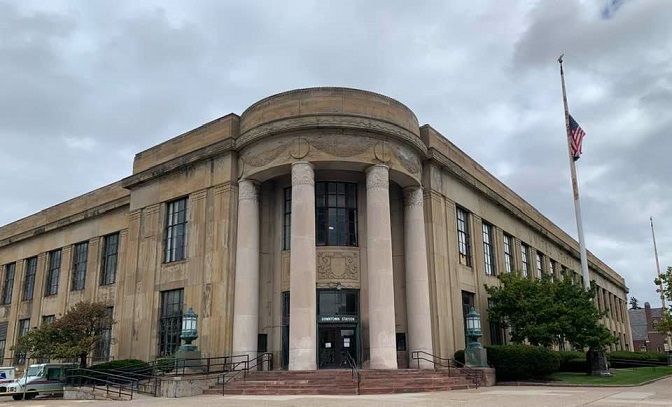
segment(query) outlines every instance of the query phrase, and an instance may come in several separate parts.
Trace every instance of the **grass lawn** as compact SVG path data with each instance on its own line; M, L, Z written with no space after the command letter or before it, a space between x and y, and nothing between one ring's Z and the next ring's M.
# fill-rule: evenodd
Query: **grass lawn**
M634 385L672 374L672 366L659 366L655 367L640 367L620 369L609 369L613 376L609 377L590 376L582 373L558 372L551 375L550 379L558 383L594 385Z

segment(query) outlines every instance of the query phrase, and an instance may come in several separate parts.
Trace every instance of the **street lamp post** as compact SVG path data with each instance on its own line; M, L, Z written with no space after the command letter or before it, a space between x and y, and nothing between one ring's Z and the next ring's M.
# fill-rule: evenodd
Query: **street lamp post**
M471 309L465 317L466 325L466 335L468 339L468 343L465 352L465 365L472 367L488 367L487 360L487 351L482 346L479 339L482 335L481 326L481 321L480 316L472 306Z
M193 310L193 308L189 308L189 309L183 316L182 321L181 338L184 342L184 344L180 346L180 350L185 351L197 351L197 346L192 344L193 341L198 338L198 333L197 326L198 316Z
M191 343L198 338L198 315L194 312L193 308L190 308L182 317L182 324L180 337L184 342L184 344L180 346L175 354L175 358L177 361L177 366L181 368L187 368L191 370L196 370L201 371L203 367L201 361L201 354L196 345Z

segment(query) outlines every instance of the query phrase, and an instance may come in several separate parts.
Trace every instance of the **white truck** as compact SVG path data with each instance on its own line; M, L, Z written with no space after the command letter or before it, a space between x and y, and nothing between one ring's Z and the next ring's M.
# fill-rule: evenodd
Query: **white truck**
M7 385L14 382L15 378L16 368L14 367L0 367L0 393L3 393L7 391Z
M13 382L6 385L6 392L12 396L14 400L31 399L39 395L61 395L64 393L65 373L66 369L76 368L76 365L64 363L44 363L30 365L23 377Z

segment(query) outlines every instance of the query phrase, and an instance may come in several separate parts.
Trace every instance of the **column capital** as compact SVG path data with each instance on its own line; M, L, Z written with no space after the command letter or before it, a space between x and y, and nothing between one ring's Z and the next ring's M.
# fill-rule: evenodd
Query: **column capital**
M386 165L379 164L368 167L366 170L366 189L374 189L378 188L387 189L389 188L389 167Z
M404 198L404 206L407 207L411 206L416 207L422 207L424 201L423 192L423 188L420 186L411 186L403 188Z
M304 161L301 161L292 163L292 186L299 185L314 185L314 175L313 166L311 163Z
M256 181L247 179L243 179L238 182L239 190L239 201L253 201L258 202L259 188L259 183Z

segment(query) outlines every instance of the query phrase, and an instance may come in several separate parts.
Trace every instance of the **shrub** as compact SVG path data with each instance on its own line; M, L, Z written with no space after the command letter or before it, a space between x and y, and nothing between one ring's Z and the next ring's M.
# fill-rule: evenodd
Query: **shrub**
M161 358L156 360L156 370L163 373L169 373L173 371L177 365L177 359L173 357L164 357L166 358Z
M133 373L131 372L147 372L150 366L145 362L141 360L135 359L121 359L102 363L90 366L92 370L105 371L111 370Z
M560 367L559 371L565 372L584 373L589 374L589 365L587 361L585 356L581 358L570 359L562 363Z
M557 354L559 355L560 359L559 371L564 372L587 372L586 354L584 352L576 351L558 351Z
M465 363L465 357L464 350L459 350L455 352L454 357L455 360L463 364Z
M656 352L641 352L621 351L617 351L606 354L608 359L617 359L633 361L658 361L660 356L666 356L662 353Z
M617 352L608 353L607 356L611 368L623 368L641 366L647 366L652 362L654 363L667 362L667 358L665 354L660 352L641 352L615 351ZM618 361L620 360L627 361L622 363Z
M546 348L527 345L496 345L492 346L486 346L488 353L488 363L495 368L497 380L502 381L507 381L523 379L541 379L558 370L561 357L557 353Z

